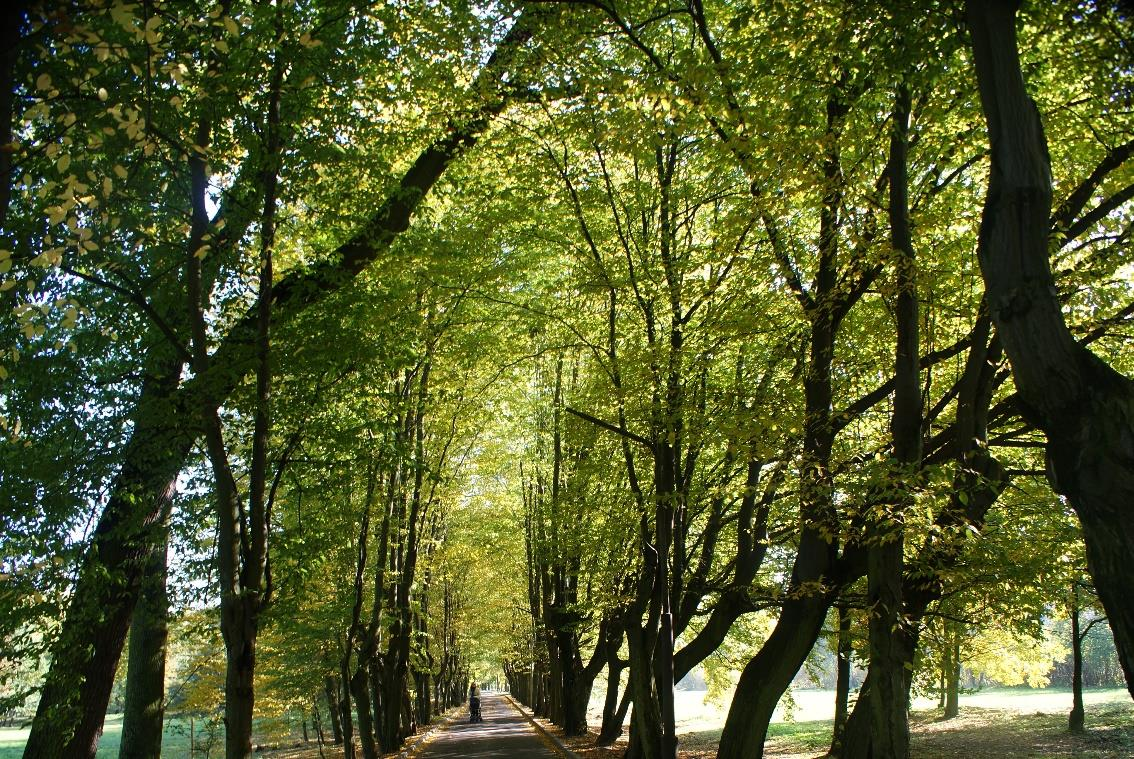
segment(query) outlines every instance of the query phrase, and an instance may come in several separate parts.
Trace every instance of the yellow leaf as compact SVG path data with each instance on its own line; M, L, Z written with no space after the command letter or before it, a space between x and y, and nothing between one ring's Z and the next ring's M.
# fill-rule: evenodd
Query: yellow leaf
M234 36L238 35L239 29L237 23L230 17L226 16L223 20L224 27L229 35Z
M123 166L119 165L115 165L113 169L114 173L121 179L126 179L128 176L128 172Z
M36 88L40 90L50 90L52 83L52 79L50 75L46 73L42 73L36 80Z
M57 164L57 168L61 173L67 170L71 163L71 158L69 154L64 154L58 159Z
M113 20L129 32L133 27L135 18L132 10L123 4L116 3L110 7L110 13Z

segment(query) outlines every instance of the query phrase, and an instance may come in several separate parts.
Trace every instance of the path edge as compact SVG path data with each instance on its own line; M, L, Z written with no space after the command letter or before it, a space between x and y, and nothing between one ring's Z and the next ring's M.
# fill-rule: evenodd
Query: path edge
M416 734L402 746L401 750L396 755L396 759L410 759L417 750L423 746L425 742L447 726L451 724L450 719L456 708L455 706L431 721L426 729Z
M510 693L502 694L515 709L541 734L550 740L561 754L568 759L579 759L578 755L573 752L560 738L553 733L549 732L545 727L535 720L533 714L529 713L528 709L515 700Z

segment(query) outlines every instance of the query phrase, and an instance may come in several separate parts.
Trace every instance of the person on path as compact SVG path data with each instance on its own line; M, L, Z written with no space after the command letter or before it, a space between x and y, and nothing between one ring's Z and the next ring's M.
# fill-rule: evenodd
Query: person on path
M471 683L469 694L470 712L470 721L481 721L480 706L480 689L478 683Z

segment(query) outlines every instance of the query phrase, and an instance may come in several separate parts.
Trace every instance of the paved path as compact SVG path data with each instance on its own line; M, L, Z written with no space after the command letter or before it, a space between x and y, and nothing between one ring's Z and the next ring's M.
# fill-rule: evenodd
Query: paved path
M506 757L510 759L549 759L563 756L503 695L486 693L482 698L483 723L469 724L466 708L462 721L450 723L428 739L413 755L413 759L454 759L458 757L487 759L491 757Z

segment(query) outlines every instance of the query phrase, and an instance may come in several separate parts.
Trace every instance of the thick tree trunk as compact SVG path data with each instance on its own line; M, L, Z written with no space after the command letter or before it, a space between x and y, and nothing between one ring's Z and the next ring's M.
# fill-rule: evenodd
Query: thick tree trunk
M369 676L365 662L360 662L350 681L350 689L354 699L355 709L357 715L361 749L364 759L378 759L380 752L376 741L373 720L373 709L371 701Z
M399 670L396 663L398 658L396 652L392 655L387 653L387 660L382 669L383 675L379 688L381 696L380 714L376 715L377 731L381 745L386 750L393 750L400 745L404 737L403 730L403 707L407 684L405 670Z
M629 654L629 685L634 706L631 714L630 755L642 759L658 759L662 757L663 745L662 717L657 695L654 689L652 640L647 631L642 629L640 621L632 619L627 633Z
M979 255L991 312L1011 364L1023 414L1047 436L1048 477L1054 490L1067 496L1082 524L1089 569L1110 622L1129 691L1134 694L1134 583L1129 557L1134 556L1134 519L1130 518L1134 495L1134 383L1075 341L1064 320L1049 263L1049 231L1051 224L1052 180L1044 133L1036 105L1027 95L1019 60L1015 25L1018 0L967 0L966 8L982 105L988 125L991 149L991 170L980 235Z
M164 538L153 552L143 581L142 596L134 614L129 637L128 670L119 759L149 759L161 756L165 699L165 674L169 626L169 600L166 586L167 568L168 524L163 524Z
M252 754L252 737L254 706L254 677L259 614L258 601L255 597L226 594L221 601L221 626L226 648L226 670L224 711L226 759L245 759Z
M831 600L825 595L805 595L786 602L773 632L758 653L744 668L731 703L718 750L718 759L750 759L761 756L769 724L778 701L806 659L821 631ZM801 557L809 550L801 545ZM827 545L823 543L819 550L826 552Z

